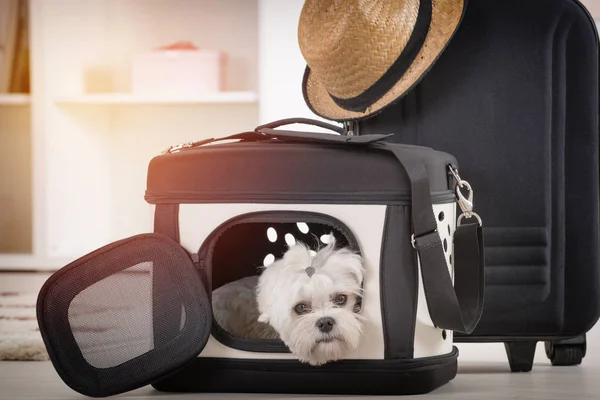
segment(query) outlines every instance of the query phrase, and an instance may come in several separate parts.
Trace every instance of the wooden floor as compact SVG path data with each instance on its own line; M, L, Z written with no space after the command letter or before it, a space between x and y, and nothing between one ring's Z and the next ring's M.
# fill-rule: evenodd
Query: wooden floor
M523 399L555 400L578 399L600 399L600 366L593 365L561 368L544 365L536 366L531 373L508 373L504 363L477 364L473 363L466 363L460 367L459 375L453 381L429 394L420 396L407 396L402 398L479 400L510 399L516 398ZM60 379L49 362L0 362L0 399L7 400L25 399L64 400L86 398L67 387ZM304 397L300 396L225 394L179 394L161 393L150 387L145 387L114 398L141 399L172 398L192 398L200 400L261 398L274 399L300 399L305 398L314 400L328 397L321 396ZM338 400L343 397L330 397ZM369 397L360 397L367 400ZM380 399L384 397L371 397Z
M545 356L542 343L537 344L536 363L532 372L515 374L510 373L503 345L499 343L489 344L458 344L460 352L459 361L459 375L450 383L427 395L414 397L420 399L469 399L486 400L519 398L524 399L556 400L577 399L600 399L600 323L596 325L588 334L588 351L583 365L575 367L551 367ZM81 399L86 398L73 391L61 381L50 362L23 362L5 361L0 363L0 400L25 399ZM164 398L225 399L265 398L270 399L320 399L326 397L318 396L307 397L278 395L210 394L198 394L176 395L168 393L161 393L148 386L116 397L116 398L139 399ZM12 274L0 273L0 290L38 290L49 274ZM407 400L413 397L402 397ZM343 397L330 397L338 399Z

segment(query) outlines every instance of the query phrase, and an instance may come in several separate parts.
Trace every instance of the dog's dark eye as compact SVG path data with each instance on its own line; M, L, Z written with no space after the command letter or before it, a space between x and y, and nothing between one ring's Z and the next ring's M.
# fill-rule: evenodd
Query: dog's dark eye
M334 302L336 305L343 306L347 301L347 296L343 294L339 294L335 297Z
M300 303L294 307L294 311L298 314L304 314L310 312L310 309L306 304Z

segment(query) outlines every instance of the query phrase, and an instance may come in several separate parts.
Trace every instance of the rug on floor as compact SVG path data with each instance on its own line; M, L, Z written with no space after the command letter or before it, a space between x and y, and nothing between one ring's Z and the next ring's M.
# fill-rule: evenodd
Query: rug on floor
M0 291L0 360L27 361L44 361L49 359L48 354L45 348L39 329L36 316L36 309L37 293Z

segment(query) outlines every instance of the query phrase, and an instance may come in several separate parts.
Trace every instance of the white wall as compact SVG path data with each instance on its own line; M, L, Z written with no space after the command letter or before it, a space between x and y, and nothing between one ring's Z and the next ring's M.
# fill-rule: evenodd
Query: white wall
M261 124L279 119L293 117L303 117L326 121L320 117L313 114L307 106L302 95L302 79L306 65L299 48L297 38L297 31L298 21L304 0L259 0L259 90L260 100L259 117ZM297 125L292 129L316 131L323 131L323 129L310 127L305 125Z
M582 4L586 7L591 14L593 18L597 19L600 18L600 1L598 0L580 0Z

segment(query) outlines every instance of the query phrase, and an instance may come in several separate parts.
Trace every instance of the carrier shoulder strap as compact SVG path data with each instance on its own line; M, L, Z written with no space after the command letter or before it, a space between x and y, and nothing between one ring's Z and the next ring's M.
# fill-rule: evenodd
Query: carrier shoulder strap
M411 183L411 201L413 232L413 243L421 263L421 272L428 309L433 322L437 327L463 333L470 334L476 327L480 319L483 307L484 285L484 257L482 227L477 223L457 225L454 237L454 249L455 285L453 285L447 266L442 243L438 232L431 199L428 175L424 164L418 155L396 146L390 146L386 143L379 143L371 146L385 149L393 153L406 171Z

